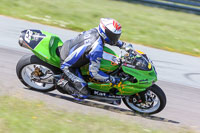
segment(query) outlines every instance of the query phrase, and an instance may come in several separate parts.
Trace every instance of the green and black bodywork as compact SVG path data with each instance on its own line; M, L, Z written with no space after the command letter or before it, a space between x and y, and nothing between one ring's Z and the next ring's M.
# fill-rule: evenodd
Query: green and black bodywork
M91 79L92 80L87 80L88 81L88 86L93 89L105 92L109 92L110 89L115 88L118 90L118 95L132 95L140 92L151 86L156 80L157 82L157 75L155 70L150 63L150 69L144 70L135 69L125 64L120 63L118 64L111 60L105 59L103 58L101 61L101 65L100 69L105 72L108 73L114 72L116 70L120 68L122 69L124 73L128 74L135 78L136 79L132 81L126 80L128 81L123 81L118 85L112 86L112 84L108 83L104 83L90 82L91 81L96 81L89 77L89 70L88 65L82 67L81 70L82 75ZM37 30L26 30L21 33L25 34L23 39L24 41L24 45L30 49L37 57L50 64L56 67L60 68L60 59L58 53L56 52L58 47L63 45L63 43L57 35L43 31ZM113 51L109 48L105 46L104 49L104 53L108 54L118 59L118 55ZM140 57L135 57L138 58L142 58Z
M103 83L96 81L90 77L89 72L89 65L82 66L80 69L83 77L84 77L88 84L88 87L94 90L107 93L114 89L115 91L115 95L127 97L125 96L132 96L141 92L145 91L149 88L154 85L157 80L157 74L154 66L150 60L149 60L145 54L139 51L135 51L132 55L129 53L121 57L120 57L112 50L104 45L103 59L102 57L101 63L100 70L104 71L105 73L117 76L121 78L121 82L117 85L113 85L110 83ZM58 69L60 69L60 59L59 55L58 48L63 45L63 43L60 38L56 35L45 31L37 30L25 30L21 32L19 44L24 47L28 48L39 58L45 62L53 66Z

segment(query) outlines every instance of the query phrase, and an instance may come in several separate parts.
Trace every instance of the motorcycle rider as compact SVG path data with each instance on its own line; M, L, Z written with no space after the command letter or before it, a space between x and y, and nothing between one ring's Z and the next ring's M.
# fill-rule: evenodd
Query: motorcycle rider
M80 34L74 38L70 40L67 40L63 45L60 51L61 65L61 70L63 70L65 77L66 78L58 80L58 85L65 88L66 91L71 94L75 97L80 99L82 98L86 98L90 94L90 90L87 86L87 84L82 77L79 69L80 67L89 63L89 72L91 77L101 82L111 83L114 84L118 84L120 81L120 79L107 74L100 70L99 69L105 43L109 44L113 46L117 46L120 48L124 48L124 49L128 46L126 43L119 40L121 33L121 25L115 20L111 18L102 18L101 17L99 26L88 31L85 31Z

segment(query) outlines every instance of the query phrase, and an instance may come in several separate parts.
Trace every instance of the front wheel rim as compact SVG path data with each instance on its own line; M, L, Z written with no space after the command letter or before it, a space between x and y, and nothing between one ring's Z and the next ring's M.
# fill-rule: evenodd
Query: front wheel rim
M129 99L131 98L130 96L126 97L125 98L126 102L129 106L130 107L134 110L141 113L146 113L148 114L156 112L159 108L161 104L160 99L153 91L149 90L146 92L150 94L150 95L154 95L155 97L155 99L154 99L152 107L149 107L145 108L145 104L144 103L140 103L143 105L141 107L133 102L132 101L136 100L134 99Z
M25 83L32 88L39 90L47 90L53 87L54 86L53 82L51 83L43 83L37 82L32 80L33 76L33 72L35 71L35 68L40 68L40 70L44 73L46 73L46 75L40 78L45 78L51 75L54 75L54 72L50 69L42 65L36 64L31 64L26 66L22 69L21 74L22 78Z

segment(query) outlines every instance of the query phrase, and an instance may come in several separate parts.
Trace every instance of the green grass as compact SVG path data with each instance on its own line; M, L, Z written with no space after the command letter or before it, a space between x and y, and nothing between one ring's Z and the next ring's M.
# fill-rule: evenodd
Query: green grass
M3 133L134 133L145 133L149 132L154 133L159 133L166 132L160 129L156 129L152 130L138 124L128 121L125 122L115 119L104 116L95 116L91 114L72 113L56 110L51 109L47 107L41 102L27 101L12 97L4 96L0 98L1 103L0 104L0 132ZM180 130L175 130L171 127L167 132L192 133L192 131L187 130L180 128Z
M150 7L137 4L129 3L124 1L114 0L58 0L54 1L46 0L36 0L32 1L20 0L0 0L0 14L16 17L50 25L58 26L63 28L72 29L78 31L88 30L98 25L100 17L111 17L116 19L122 24L123 32L121 39L127 41L137 43L144 45L176 52L198 56L200 56L200 16L179 12L171 11L163 9Z

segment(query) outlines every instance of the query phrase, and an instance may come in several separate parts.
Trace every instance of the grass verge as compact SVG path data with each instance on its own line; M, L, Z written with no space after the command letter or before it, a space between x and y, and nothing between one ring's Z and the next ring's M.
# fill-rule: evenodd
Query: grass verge
M72 29L78 31L89 30L89 29L97 26L99 22L99 18L104 17L110 17L114 18L119 21L122 25L123 29L123 34L121 38L123 40L157 48L188 54L196 56L200 56L200 17L196 15L162 9L150 7L138 4L134 4L130 2L130 0L75 0L55 0L57 1L41 0L28 1L24 0L0 0L0 14L16 17L50 25L58 26L63 28Z
M0 104L0 132L5 133L65 133L90 133L88 132L97 133L124 133L122 132L131 133L144 133L148 132L155 133L160 133L164 131L158 129L156 130L148 129L132 122L122 122L122 121L104 116L96 116L89 114L72 113L56 110L50 109L41 102L27 101L12 97L4 96L0 98L1 103ZM180 129L179 133L192 133L191 131ZM172 132L175 132L172 127Z

